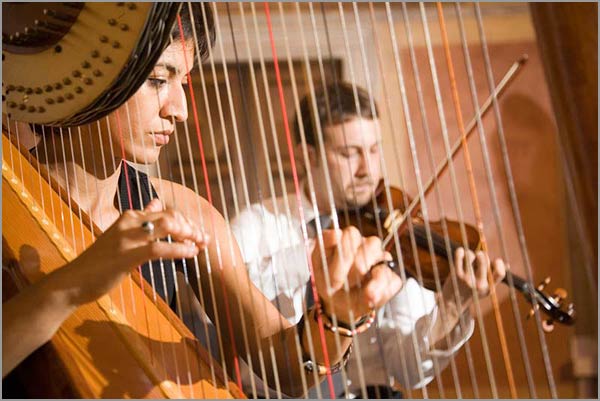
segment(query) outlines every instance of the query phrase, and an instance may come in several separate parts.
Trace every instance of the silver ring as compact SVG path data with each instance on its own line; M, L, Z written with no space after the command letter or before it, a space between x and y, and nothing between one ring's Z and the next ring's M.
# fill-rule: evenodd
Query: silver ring
M391 260L380 260L374 264L370 267L369 272L379 265L384 265L394 272L397 273L398 269L397 264L395 261Z
M155 226L153 222L149 221L144 221L141 226L142 229L151 237L155 236L154 235Z

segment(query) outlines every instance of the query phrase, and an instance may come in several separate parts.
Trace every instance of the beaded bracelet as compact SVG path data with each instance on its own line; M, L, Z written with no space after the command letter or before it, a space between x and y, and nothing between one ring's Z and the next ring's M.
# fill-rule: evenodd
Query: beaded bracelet
M374 321L376 316L376 309L372 309L367 315L365 315L355 323L353 328L348 324L343 322L338 319L337 321L337 325L334 324L331 316L327 313L322 305L318 302L317 307L317 313L315 316L315 321L317 318L317 314L321 315L323 318L323 324L325 328L333 332L337 332L341 335L347 337L353 337L356 335L364 332L370 328Z
M302 364L305 370L311 373L316 370L318 375L326 375L327 373L334 374L338 372L347 364L353 347L353 343L351 343L340 361L328 369L325 365L319 363L311 359L310 355L305 350L303 344L303 335L305 322L303 314L296 326L300 341L300 346L302 353ZM312 309L307 312L307 313L311 313Z

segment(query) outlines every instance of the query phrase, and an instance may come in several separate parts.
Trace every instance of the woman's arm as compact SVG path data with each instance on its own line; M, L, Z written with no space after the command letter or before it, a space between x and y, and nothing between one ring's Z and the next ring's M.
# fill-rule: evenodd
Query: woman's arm
M71 262L40 279L3 304L3 346L2 361L3 377L32 352L51 338L66 318L80 305L95 300L107 292L120 282L131 269L148 260L160 258L181 258L192 257L197 254L200 248L206 245L204 235L174 211L161 211L160 202L154 201L149 204L145 211L129 211L125 213L83 253ZM155 242L142 227L143 221L152 221L155 225L155 238L162 238L169 233L176 242Z
M235 239L222 217L213 207L190 191L184 190L178 194L179 203L186 199L186 206L196 204L198 208L186 211L212 238L209 246L198 257L200 284L191 282L203 294L207 313L216 325L230 362L236 356L250 359L255 367L264 362L268 385L273 388L276 378L285 394L298 396L303 390L301 376L305 374L296 346L296 327L291 325L251 282ZM316 285L320 300L328 312L345 322L355 321L373 308L381 306L400 289L401 281L388 267L380 267L370 271L370 267L385 257L380 241L374 238L364 239L356 229L350 228L340 233L326 232L322 242L311 255ZM336 346L335 336L330 330L324 330L323 342L315 321L313 312L303 318L313 329L303 331L302 343L308 354L309 334L315 347L314 361L324 365L325 353L321 344L324 342L331 366L340 361L351 342L350 338L340 337L340 348ZM229 363L231 376L235 379L237 374L234 363ZM313 384L313 375L305 375L309 386ZM350 291L347 295L344 289L344 283L347 279Z

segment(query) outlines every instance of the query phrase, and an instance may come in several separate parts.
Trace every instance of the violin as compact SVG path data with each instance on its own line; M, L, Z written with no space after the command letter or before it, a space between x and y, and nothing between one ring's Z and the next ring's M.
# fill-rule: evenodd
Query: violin
M343 215L338 219L342 228L352 225L357 227L363 236L376 236L384 240L385 250L391 253L395 261L399 260L396 250L395 242L390 240L395 230L398 236L403 264L406 274L417 279L423 287L437 292L436 277L442 284L451 273L450 261L455 252L463 243L460 222L444 218L437 221L426 222L420 212L410 217L411 224L398 224L398 220L404 217L413 200L398 188L389 187L389 197L382 179L377 188L373 201L362 207L342 211ZM507 270L502 283L517 289L534 308L542 310L546 316L543 327L547 331L552 331L554 322L567 325L573 325L575 321L575 309L573 303L569 304L566 311L563 308L567 293L563 288L557 288L551 296L542 291L550 281L549 277L536 287L527 280ZM478 230L471 225L463 224L466 235L466 243L471 251L476 251L482 247ZM329 227L332 221L331 216L320 216L319 219L323 228ZM528 317L534 316L535 310L531 308ZM431 240L433 253L429 249L429 236ZM443 234L445 225L448 235ZM395 273L400 273L398 266ZM414 238L415 250L411 236ZM429 226L429 235L426 231Z

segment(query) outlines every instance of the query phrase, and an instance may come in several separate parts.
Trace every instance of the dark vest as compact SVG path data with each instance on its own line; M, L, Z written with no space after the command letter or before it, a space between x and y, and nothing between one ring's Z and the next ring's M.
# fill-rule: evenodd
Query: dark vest
M116 202L120 205L122 211L130 209L141 210L153 199L159 197L150 183L146 174L137 170L124 161L118 183L118 189ZM162 298L170 305L173 310L176 310L174 293L175 289L175 266L182 261L169 259L163 259L161 260L155 260L144 264L141 268L144 279L154 287L158 295Z

